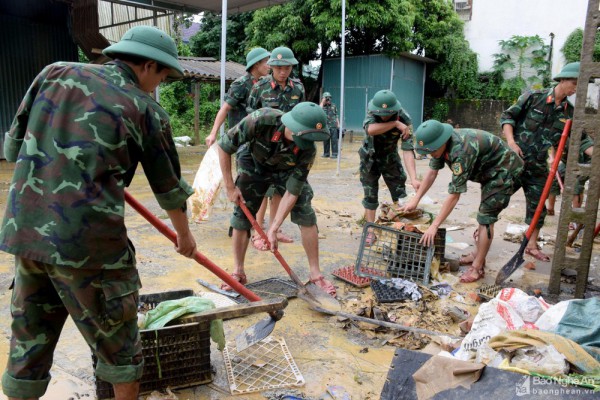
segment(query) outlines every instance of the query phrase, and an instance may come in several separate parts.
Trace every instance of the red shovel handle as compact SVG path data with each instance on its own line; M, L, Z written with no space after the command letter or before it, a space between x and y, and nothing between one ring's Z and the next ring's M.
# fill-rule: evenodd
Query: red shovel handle
M238 204L254 228L269 247L270 247L270 243L266 234L262 228L257 222L245 204L241 200ZM299 278L291 268L277 249L272 249L273 253L277 259L295 283L300 286L305 286Z
M196 251L193 258L197 262L205 267L225 282L240 294L250 301L260 301L261 298L241 284L236 280L198 251ZM125 191L125 199L127 203L149 222L160 232L176 245L177 245L177 234L153 214L134 198L132 195Z

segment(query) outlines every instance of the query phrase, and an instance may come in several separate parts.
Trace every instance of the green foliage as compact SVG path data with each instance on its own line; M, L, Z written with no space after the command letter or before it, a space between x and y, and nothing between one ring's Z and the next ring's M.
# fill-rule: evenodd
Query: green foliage
M431 111L431 118L443 122L447 120L449 110L449 106L447 101L442 99L436 99Z
M78 62L83 63L89 63L90 61L83 51L79 46L78 49Z
M568 63L580 61L581 57L581 52L583 44L583 31L581 28L577 28L568 36L561 50L562 51L566 61ZM597 31L595 39L594 49L592 58L594 62L600 62L600 35Z
M493 55L494 59L494 63L493 68L494 72L502 76L513 75L511 78L505 79L501 83L498 98L506 100L514 100L528 87L537 88L541 88L548 85L550 81L550 76L548 54L550 49L538 35L532 36L525 36L513 35L510 39L499 41L502 52Z
M205 12L203 17L201 30L190 39L190 46L191 52L194 56L203 57L212 57L217 59L221 59L221 15L208 12ZM226 59L244 64L248 45L245 28L252 20L253 12L246 12L232 15L228 15L227 24Z
M479 74L480 89L479 96L480 99L498 99L498 95L500 91L501 84L503 81L502 75L500 73L492 71Z

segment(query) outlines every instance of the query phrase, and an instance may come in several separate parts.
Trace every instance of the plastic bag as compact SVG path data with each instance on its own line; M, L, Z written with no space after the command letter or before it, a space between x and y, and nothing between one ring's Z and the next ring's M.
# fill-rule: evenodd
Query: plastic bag
M191 216L193 221L198 222L208 220L213 206L217 198L222 185L222 176L216 144L214 144L208 150L203 158L195 177L193 184L194 194L188 198L188 205L191 211Z
M572 300L566 300L553 305L548 309L540 316L536 322L536 326L541 330L553 332L555 331L559 323L565 314L569 305Z
M530 296L521 290L516 288L504 288L497 294L496 298L506 302L520 315L524 322L529 323L528 327L537 329L537 327L533 325L546 310L551 307L541 298L537 298L534 296Z
M556 350L554 346L550 345L541 347L528 347L516 350L510 362L510 366L545 375L553 376L560 375L566 375L569 371L569 365L564 356Z

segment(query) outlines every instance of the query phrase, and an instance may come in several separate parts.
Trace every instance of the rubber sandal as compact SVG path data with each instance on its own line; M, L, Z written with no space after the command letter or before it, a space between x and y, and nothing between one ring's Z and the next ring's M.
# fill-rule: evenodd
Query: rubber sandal
M460 278L460 282L465 283L472 283L484 278L485 275L484 266L481 267L481 269L476 269L475 267L471 266L466 272L462 274Z
M569 224L568 229L571 230L575 230L577 228L577 224L572 222L570 223Z
M294 241L294 239L290 237L283 233L281 229L279 229L277 233L277 239L279 242L286 243L293 243Z
M377 240L377 236L372 232L368 232L368 233L365 239L365 246L369 247L373 245Z
M306 283L312 283L322 289L329 295L333 297L337 296L336 295L336 290L332 283L324 278L324 276L321 276L315 279L311 279Z
M260 251L266 251L268 250L268 246L267 244L260 235L256 234L257 235L252 236L251 241L254 248Z
M231 277L243 285L247 284L247 278L245 273L230 273ZM229 291L233 291L233 288L226 283L221 284L221 290Z
M547 262L549 262L551 259L548 255L544 254L541 250L537 249L531 249L527 246L525 249L525 254L529 255L540 261Z
M547 209L547 215L552 216L556 215L555 214L555 213L554 209Z
M474 253L471 253L462 255L461 256L459 259L459 265L463 266L472 264L475 258L475 254Z

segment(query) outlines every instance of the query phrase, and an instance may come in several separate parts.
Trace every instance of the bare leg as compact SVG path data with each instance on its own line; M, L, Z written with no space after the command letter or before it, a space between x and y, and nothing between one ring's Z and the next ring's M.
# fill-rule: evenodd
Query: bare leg
M137 400L138 396L140 383L138 382L131 382L125 383L113 384L114 391L115 395L115 400Z
M234 228L232 235L233 248L234 268L234 272L240 274L244 274L244 268L245 256L249 242L248 235L247 231L239 230Z
M318 229L316 224L312 226L300 226L301 235L302 239L302 244L306 253L309 265L310 273L310 279L315 279L322 275L321 274L319 263Z
M487 227L484 225L479 225L478 232L478 236L476 242L476 249L473 253L474 258L472 263L468 270L461 276L460 281L464 283L469 283L474 282L484 277L485 260L493 239L494 233L493 224L489 224L489 238Z
M374 222L375 220L376 210L373 210L365 209L365 216L366 222Z
M556 199L556 195L550 194L548 197L547 209L548 215L554 215L555 213L555 207Z
M528 243L525 249L525 253L532 256L538 260L546 262L550 261L550 257L537 248L537 240L539 236L540 229L536 228L532 233Z
M264 227L264 223L267 206L268 202L268 198L264 197L260 207L256 215L256 220L261 227ZM274 215L276 214L271 214Z

